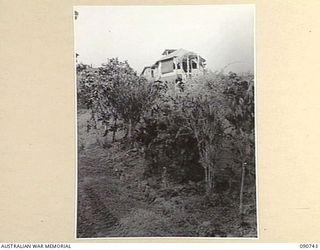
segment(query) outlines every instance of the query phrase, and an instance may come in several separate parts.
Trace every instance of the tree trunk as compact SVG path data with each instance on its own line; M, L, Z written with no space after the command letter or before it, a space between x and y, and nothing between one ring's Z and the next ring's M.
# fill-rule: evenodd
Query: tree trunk
M205 189L207 195L209 193L208 182L208 168L206 167L204 167L205 177Z
M117 118L115 118L114 122L113 131L112 142L115 142L115 138L117 130Z
M105 126L105 130L103 136L103 137L107 137L109 130L107 126Z
M211 165L211 163L208 167L208 186L209 192L210 194L213 190L214 186L214 169Z
M212 190L214 187L214 168L212 167L210 167L210 189Z
M133 120L129 119L128 126L128 138L131 139L132 135L132 121Z
M203 169L205 169L205 180L206 194L209 195L211 193L214 186L214 175L213 168L211 166L207 166Z
M242 172L241 179L240 194L240 200L239 211L240 215L243 214L243 190L244 186L245 172L245 164L242 164Z

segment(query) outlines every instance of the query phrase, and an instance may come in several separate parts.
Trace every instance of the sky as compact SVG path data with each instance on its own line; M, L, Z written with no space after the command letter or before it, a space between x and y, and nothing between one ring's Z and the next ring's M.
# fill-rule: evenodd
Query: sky
M254 73L254 5L178 5L174 6L77 6L73 9L79 13L77 20L74 21L75 37L75 52L79 54L78 61L87 64L97 67L106 62L108 58L118 57L122 61L126 60L139 74L145 66L153 64L159 58L165 49L177 49L181 48L197 53L207 60L207 68L214 71L224 69L228 72L233 71L237 73L250 71Z

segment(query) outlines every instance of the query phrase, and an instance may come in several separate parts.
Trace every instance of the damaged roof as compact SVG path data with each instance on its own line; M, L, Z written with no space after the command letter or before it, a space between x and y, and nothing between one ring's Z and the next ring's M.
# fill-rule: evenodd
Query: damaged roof
M145 70L152 67L153 66L145 66L142 71L141 74L143 74Z
M181 49L176 50L173 52L169 54L162 57L156 61L156 63L162 61L170 59L174 57L179 57L179 58L184 56L188 54L189 55L194 55L196 56L197 54L193 52L188 51L184 49L180 48ZM200 58L204 61L206 60L200 56Z
M164 55L169 54L177 50L175 49L165 49L163 53L161 54ZM168 53L167 54L167 52L168 52Z

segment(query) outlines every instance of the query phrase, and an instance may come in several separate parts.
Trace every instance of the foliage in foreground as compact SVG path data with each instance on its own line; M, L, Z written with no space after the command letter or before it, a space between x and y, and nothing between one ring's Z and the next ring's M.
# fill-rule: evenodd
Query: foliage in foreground
M243 191L255 188L254 135L254 112L253 75L239 76L233 73L227 75L220 73L211 73L191 79L185 83L183 88L176 88L168 83L151 83L138 76L127 62L121 62L116 59L112 59L96 72L79 67L78 74L78 105L87 108L91 111L91 119L88 130L103 126L105 132L101 136L105 138L104 146L109 145L108 134L112 132L112 142L116 141L118 133L123 135L121 139L124 144L139 150L143 153L146 162L145 171L145 179L150 180L149 184L152 188L167 187L180 183L200 183L208 196L217 194L222 195L237 194L235 199L240 199L240 214L243 209Z

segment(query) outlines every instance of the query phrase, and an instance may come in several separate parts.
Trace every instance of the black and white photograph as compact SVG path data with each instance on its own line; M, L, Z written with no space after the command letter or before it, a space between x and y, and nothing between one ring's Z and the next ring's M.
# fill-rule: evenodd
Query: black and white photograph
M76 238L143 237L258 238L257 171L256 161L255 90L255 5L177 5L87 6L73 6L74 30L74 60L75 64L77 161L76 172Z

